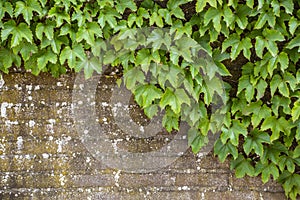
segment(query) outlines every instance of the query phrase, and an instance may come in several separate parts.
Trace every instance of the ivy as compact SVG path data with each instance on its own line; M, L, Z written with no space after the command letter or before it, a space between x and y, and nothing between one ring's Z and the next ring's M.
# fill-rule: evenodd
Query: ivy
M264 149L263 148L264 143L269 144L270 142L270 136L265 132L261 132L257 130L254 130L251 134L251 136L249 136L245 139L245 143L243 145L244 150L247 155L249 155L252 151L256 154L260 156L264 155L263 154Z
M76 62L77 60L81 60L81 61L85 60L86 54L85 56L84 50L82 46L83 45L78 44L71 48L68 46L65 47L61 52L60 57L59 59L61 64L64 64L67 59L68 66L71 68L75 68L76 66Z
M33 38L31 30L28 27L24 22L23 24L23 22L17 25L15 21L11 20L8 20L10 21L4 23L4 27L2 31L1 32L1 37L2 41L5 41L12 34L10 46L11 48L16 46L20 44L20 42L24 39L28 42L32 43Z
M42 72L48 72L57 77L69 70L77 72L83 70L86 78L90 78L94 72L101 73L103 65L122 66L124 84L133 93L135 101L144 109L146 115L151 118L164 109L162 125L169 131L180 129L179 120L187 122L190 128L187 134L189 144L195 154L208 143L208 133L220 131L220 138L215 142L214 153L223 162L228 158L237 177L250 176L261 176L263 183L268 182L272 178L282 184L288 198L295 199L299 196L300 142L300 70L299 66L300 38L300 24L299 1L293 0L227 0L177 0L159 1L109 0L79 1L47 0L9 1L5 0L0 2L0 30L1 34L0 57L0 70L6 73L10 71L12 66L26 69L36 75ZM205 53L205 58L194 59ZM214 105L222 102L224 106ZM137 33L139 28L144 31Z
M16 6L14 12L15 17L18 17L21 13L24 19L25 19L26 23L30 25L30 20L31 22L34 12L35 12L40 15L42 15L42 9L39 3L40 2L38 2L34 0L29 0L25 2L19 1L16 2Z
M253 167L251 163L251 159L247 158L244 158L244 156L240 154L237 159L233 160L231 163L230 167L231 169L235 169L235 174L237 178L240 178L246 176L244 175L254 176L255 172L255 168Z
M249 59L251 54L250 49L252 46L252 44L250 38L246 38L242 39L237 35L239 34L233 34L233 35L225 40L222 44L222 49L223 53L228 47L231 47L231 53L230 55L231 59L235 60L240 53L242 50L244 55L244 56Z

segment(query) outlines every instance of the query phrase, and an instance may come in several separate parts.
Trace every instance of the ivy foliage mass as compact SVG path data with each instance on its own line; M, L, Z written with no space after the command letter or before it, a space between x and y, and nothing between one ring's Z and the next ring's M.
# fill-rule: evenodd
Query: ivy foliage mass
M56 77L70 69L77 72L84 70L87 79L95 72L101 73L102 65L122 66L125 85L133 92L136 101L144 110L148 117L152 117L158 113L160 109L166 109L162 123L168 131L179 129L179 119L189 123L188 142L196 154L207 142L207 136L210 131L214 132L222 124L220 136L214 146L214 152L222 162L229 159L237 177L261 175L264 184L272 178L282 184L287 197L295 200L300 193L300 87L300 3L296 0L173 0L166 1L102 0L1 0L0 5L0 27L1 35L0 58L0 69L7 74L12 66L21 67L37 75L41 72L49 72ZM199 45L202 46L215 64L204 69L203 65L191 61ZM209 109L215 96L225 96L226 106L213 112ZM149 29L149 34L135 35L135 29L144 27L152 27L166 28L170 32L166 33L161 29ZM217 75L223 76L225 93L213 87L221 84L218 80ZM144 47L151 45L152 49L138 48L142 43ZM152 74L150 81L146 81L148 71ZM104 42L112 37L110 43ZM129 50L119 52L120 48ZM204 70L207 74L206 79L203 75ZM220 121L220 114L224 115Z

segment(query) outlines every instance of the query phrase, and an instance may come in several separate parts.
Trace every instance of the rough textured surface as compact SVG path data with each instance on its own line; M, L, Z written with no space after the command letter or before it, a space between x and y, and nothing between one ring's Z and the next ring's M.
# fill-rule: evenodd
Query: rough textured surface
M0 124L0 199L120 199L188 199L265 199L280 200L285 199L284 192L278 184L271 182L263 185L259 177L253 178L236 179L229 169L228 162L220 163L210 154L202 158L188 151L169 166L160 170L149 173L129 173L110 168L94 158L80 141L72 116L72 92L75 77L72 73L56 79L44 74L36 78L28 73L13 73L3 76L5 83L0 89L0 103L1 107ZM99 123L107 126L108 131L118 133L113 117L109 113L113 108L106 103L111 94L111 89L115 80L113 76L107 76L98 89L102 92L96 96L96 107L99 112ZM121 143L119 147L132 151L149 151L162 145L164 140L157 139L149 141L143 140L137 140ZM137 123L146 123L132 105L132 116L137 116Z

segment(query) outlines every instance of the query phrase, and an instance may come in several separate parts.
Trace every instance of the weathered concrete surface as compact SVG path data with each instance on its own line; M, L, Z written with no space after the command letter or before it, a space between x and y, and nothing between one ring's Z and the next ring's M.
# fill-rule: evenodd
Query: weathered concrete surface
M128 173L109 168L91 155L79 139L79 135L75 128L72 116L72 92L74 80L74 74L69 74L57 79L44 74L36 78L28 73L12 73L4 76L5 83L0 89L0 199L114 199L178 199L182 200L197 199L264 199L280 200L285 199L284 192L278 184L271 182L263 185L259 178L252 178L236 179L230 170L227 162L221 163L210 154L202 159L188 151L171 165L158 171L147 173ZM114 137L121 133L114 124L114 119L110 113L113 108L107 103L115 80L112 76L107 76L105 81L98 88L100 92L96 97L96 107L99 114L99 123L106 127L105 130L115 133ZM146 140L132 140L121 142L119 147L133 152L138 151L150 151L163 145L166 137L162 134L158 139ZM132 109L132 115L138 123L147 123L136 109Z

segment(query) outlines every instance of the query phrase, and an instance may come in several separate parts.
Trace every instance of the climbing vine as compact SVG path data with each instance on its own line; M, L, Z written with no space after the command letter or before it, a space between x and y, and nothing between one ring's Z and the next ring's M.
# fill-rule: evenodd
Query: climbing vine
M49 72L56 77L64 73L69 69L78 72L83 70L87 79L95 72L101 73L103 65L122 66L125 86L132 91L136 101L144 110L146 115L151 118L164 108L163 126L169 131L179 129L179 120L187 122L190 126L188 142L195 154L207 143L208 133L221 129L220 136L214 147L214 153L223 162L229 158L237 177L261 175L262 181L266 184L271 178L282 184L287 197L295 200L300 193L300 62L300 3L296 0L173 0L166 1L102 0L1 0L0 5L0 27L1 35L0 58L0 69L7 74L13 66L30 71L36 75L42 72ZM210 63L205 60L192 61L196 56L195 51L204 51L213 58ZM213 113L211 107L214 102L216 96L220 97L225 106L215 109ZM151 28L149 31L136 35L137 28ZM225 84L221 86L220 77L224 80Z

